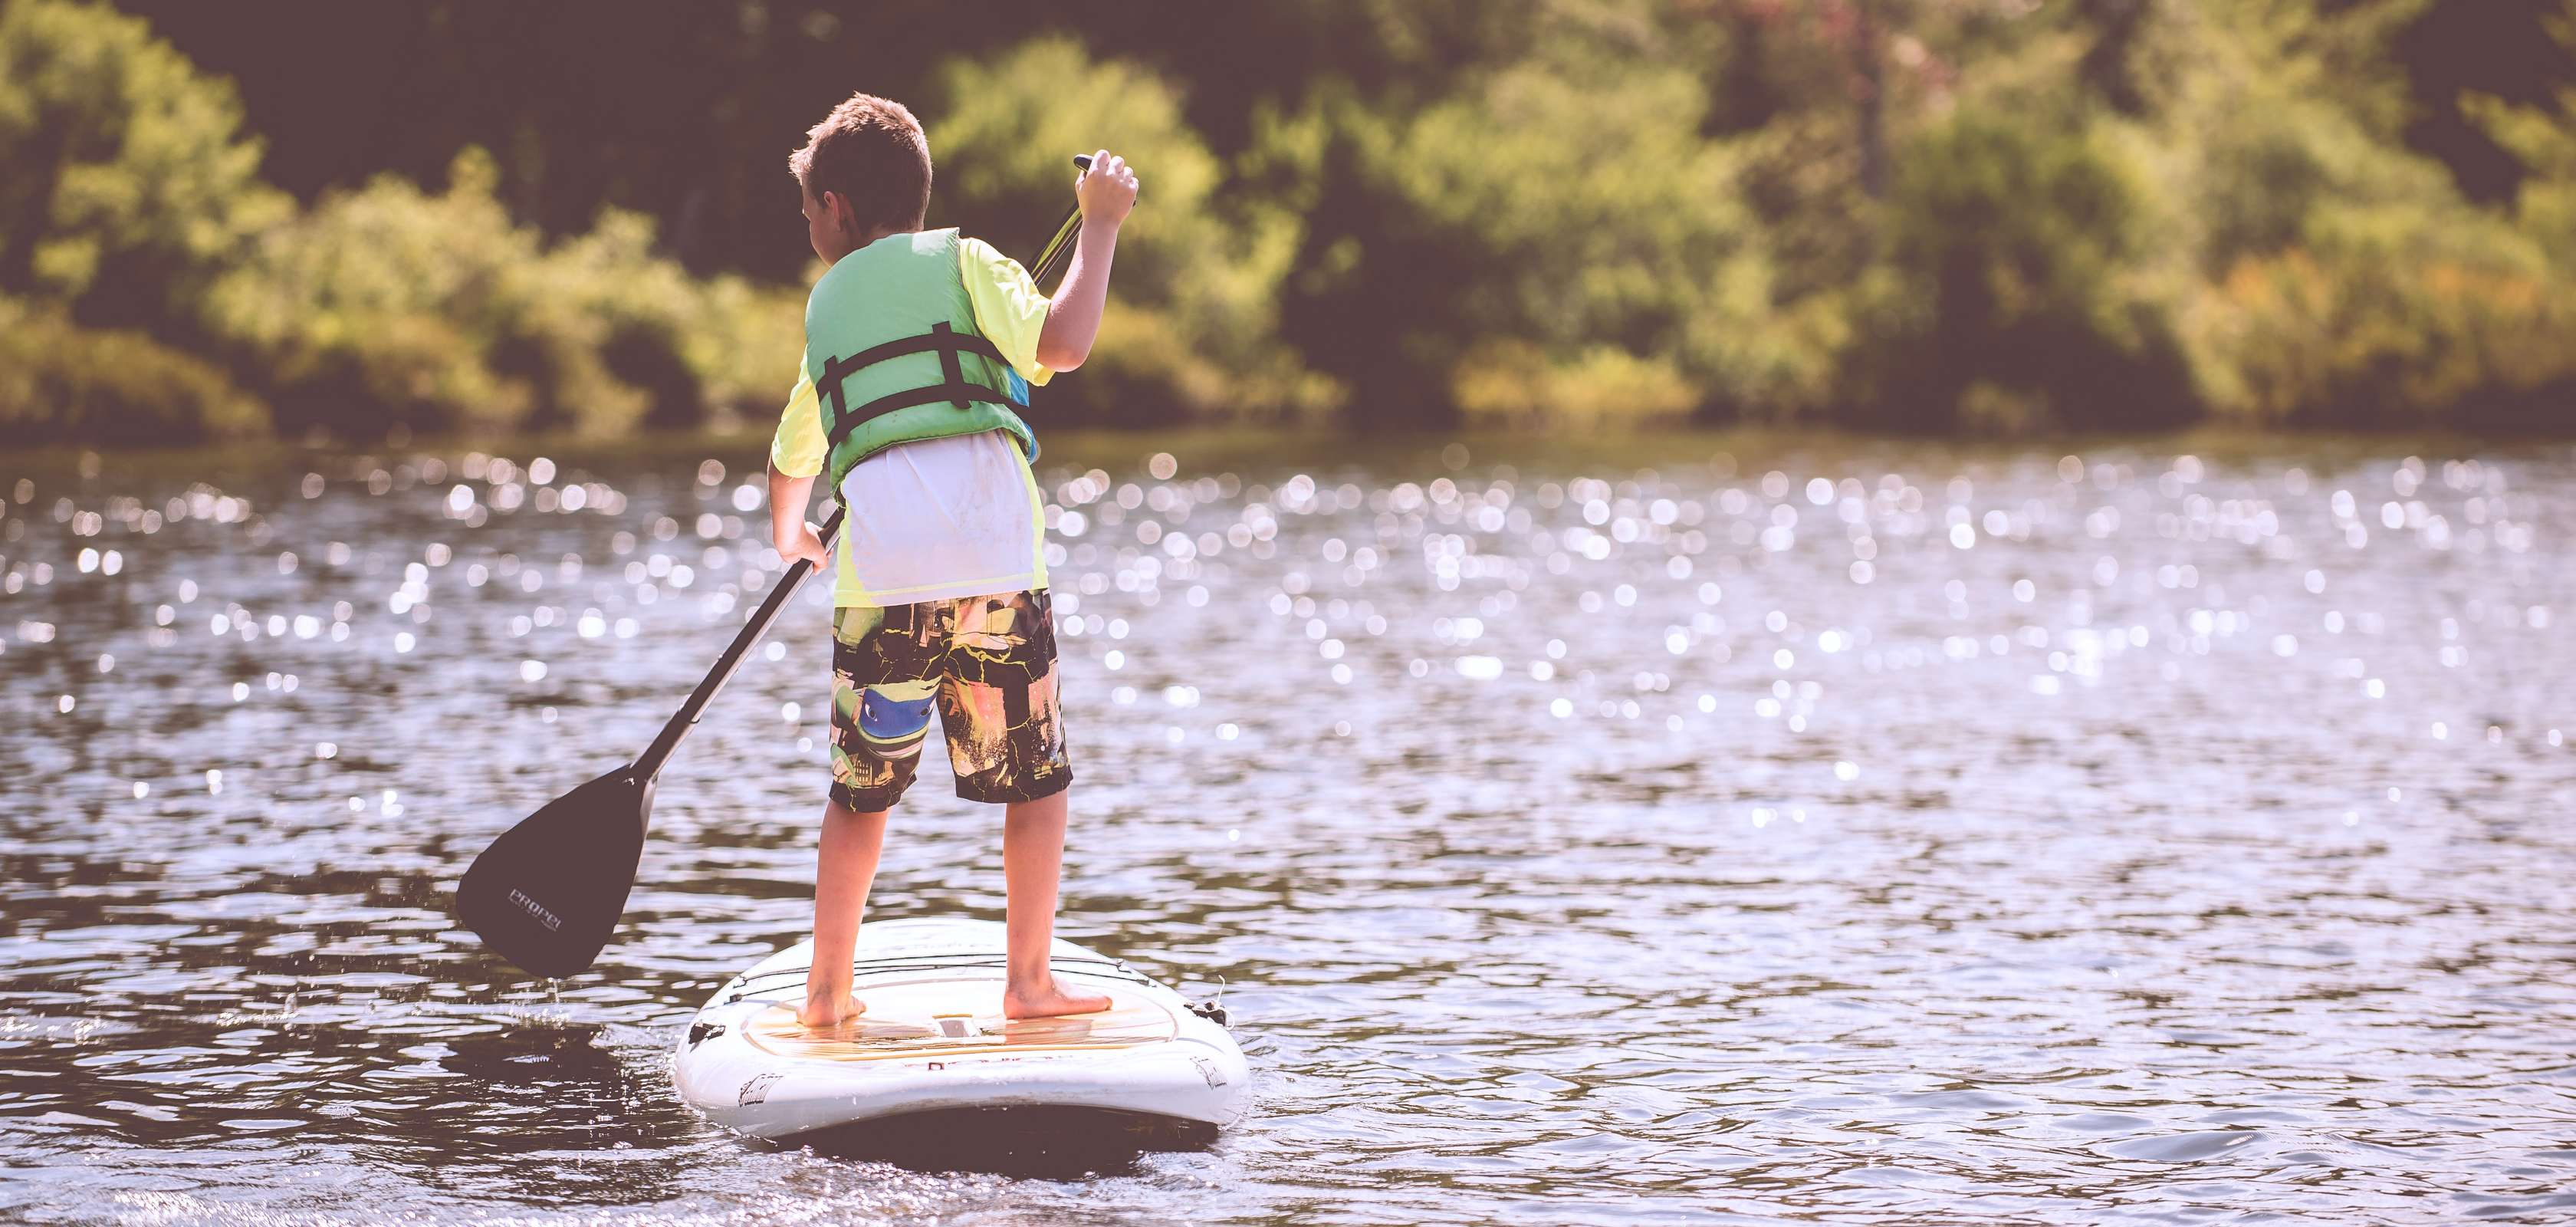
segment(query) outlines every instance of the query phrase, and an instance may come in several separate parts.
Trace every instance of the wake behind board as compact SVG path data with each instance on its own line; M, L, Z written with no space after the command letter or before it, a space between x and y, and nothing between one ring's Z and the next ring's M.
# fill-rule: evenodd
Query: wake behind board
M772 1139L929 1116L1013 1114L1051 1129L1107 1123L1138 1135L1200 1140L1240 1116L1249 1086L1249 1065L1224 1026L1161 983L1067 941L1053 943L1053 970L1066 985L1109 995L1113 1004L1105 1011L1054 1019L1006 1020L1001 1015L1005 930L1000 923L955 919L907 919L864 923L854 955L853 989L867 1012L829 1029L807 1029L797 1020L812 943L781 949L723 986L695 1016L674 1055L675 1080L684 1099L714 1121L753 1137Z

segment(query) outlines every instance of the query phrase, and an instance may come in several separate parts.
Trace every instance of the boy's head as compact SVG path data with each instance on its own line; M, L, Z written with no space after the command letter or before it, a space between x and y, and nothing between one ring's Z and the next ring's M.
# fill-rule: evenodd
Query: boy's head
M859 92L842 103L810 130L808 142L790 156L790 168L802 187L810 240L819 257L834 262L876 236L918 230L923 224L931 189L932 169L925 136L915 117L901 103Z

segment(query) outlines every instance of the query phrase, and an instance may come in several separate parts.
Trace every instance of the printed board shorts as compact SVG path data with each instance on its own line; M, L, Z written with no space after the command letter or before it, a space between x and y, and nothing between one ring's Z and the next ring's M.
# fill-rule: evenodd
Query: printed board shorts
M845 607L835 611L831 800L861 813L891 808L914 778L935 705L947 742L959 798L994 803L1040 799L1069 787L1072 775L1058 696L1057 651L1049 593L1041 589L885 607Z

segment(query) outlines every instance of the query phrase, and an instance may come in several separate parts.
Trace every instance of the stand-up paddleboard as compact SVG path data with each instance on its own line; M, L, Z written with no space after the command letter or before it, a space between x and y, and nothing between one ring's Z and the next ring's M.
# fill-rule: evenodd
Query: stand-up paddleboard
M1199 1006L1127 966L1060 939L1052 944L1053 971L1067 987L1108 994L1113 1004L1105 1011L1052 1019L1003 1019L1005 929L1000 923L955 919L867 921L854 952L853 990L867 1012L832 1028L809 1029L798 1023L812 943L781 949L723 986L693 1019L674 1056L675 1077L682 1097L714 1121L756 1138L781 1138L928 1114L988 1116L997 1109L1056 1127L1110 1127L1134 1135L1139 1148L1204 1141L1241 1114L1249 1088L1249 1065L1213 1006Z

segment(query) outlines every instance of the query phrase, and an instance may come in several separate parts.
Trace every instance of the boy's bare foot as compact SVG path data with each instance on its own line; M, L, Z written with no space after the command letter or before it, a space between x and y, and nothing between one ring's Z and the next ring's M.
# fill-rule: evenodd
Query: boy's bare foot
M798 1015L800 1024L809 1029L828 1029L865 1013L865 1005L853 995L846 995L837 1009L827 1000L809 999Z
M1106 995L1068 992L1050 975L1036 985L1024 986L1013 984L1006 989L1003 1014L1007 1019L1030 1019L1090 1013L1108 1009L1113 1003Z

